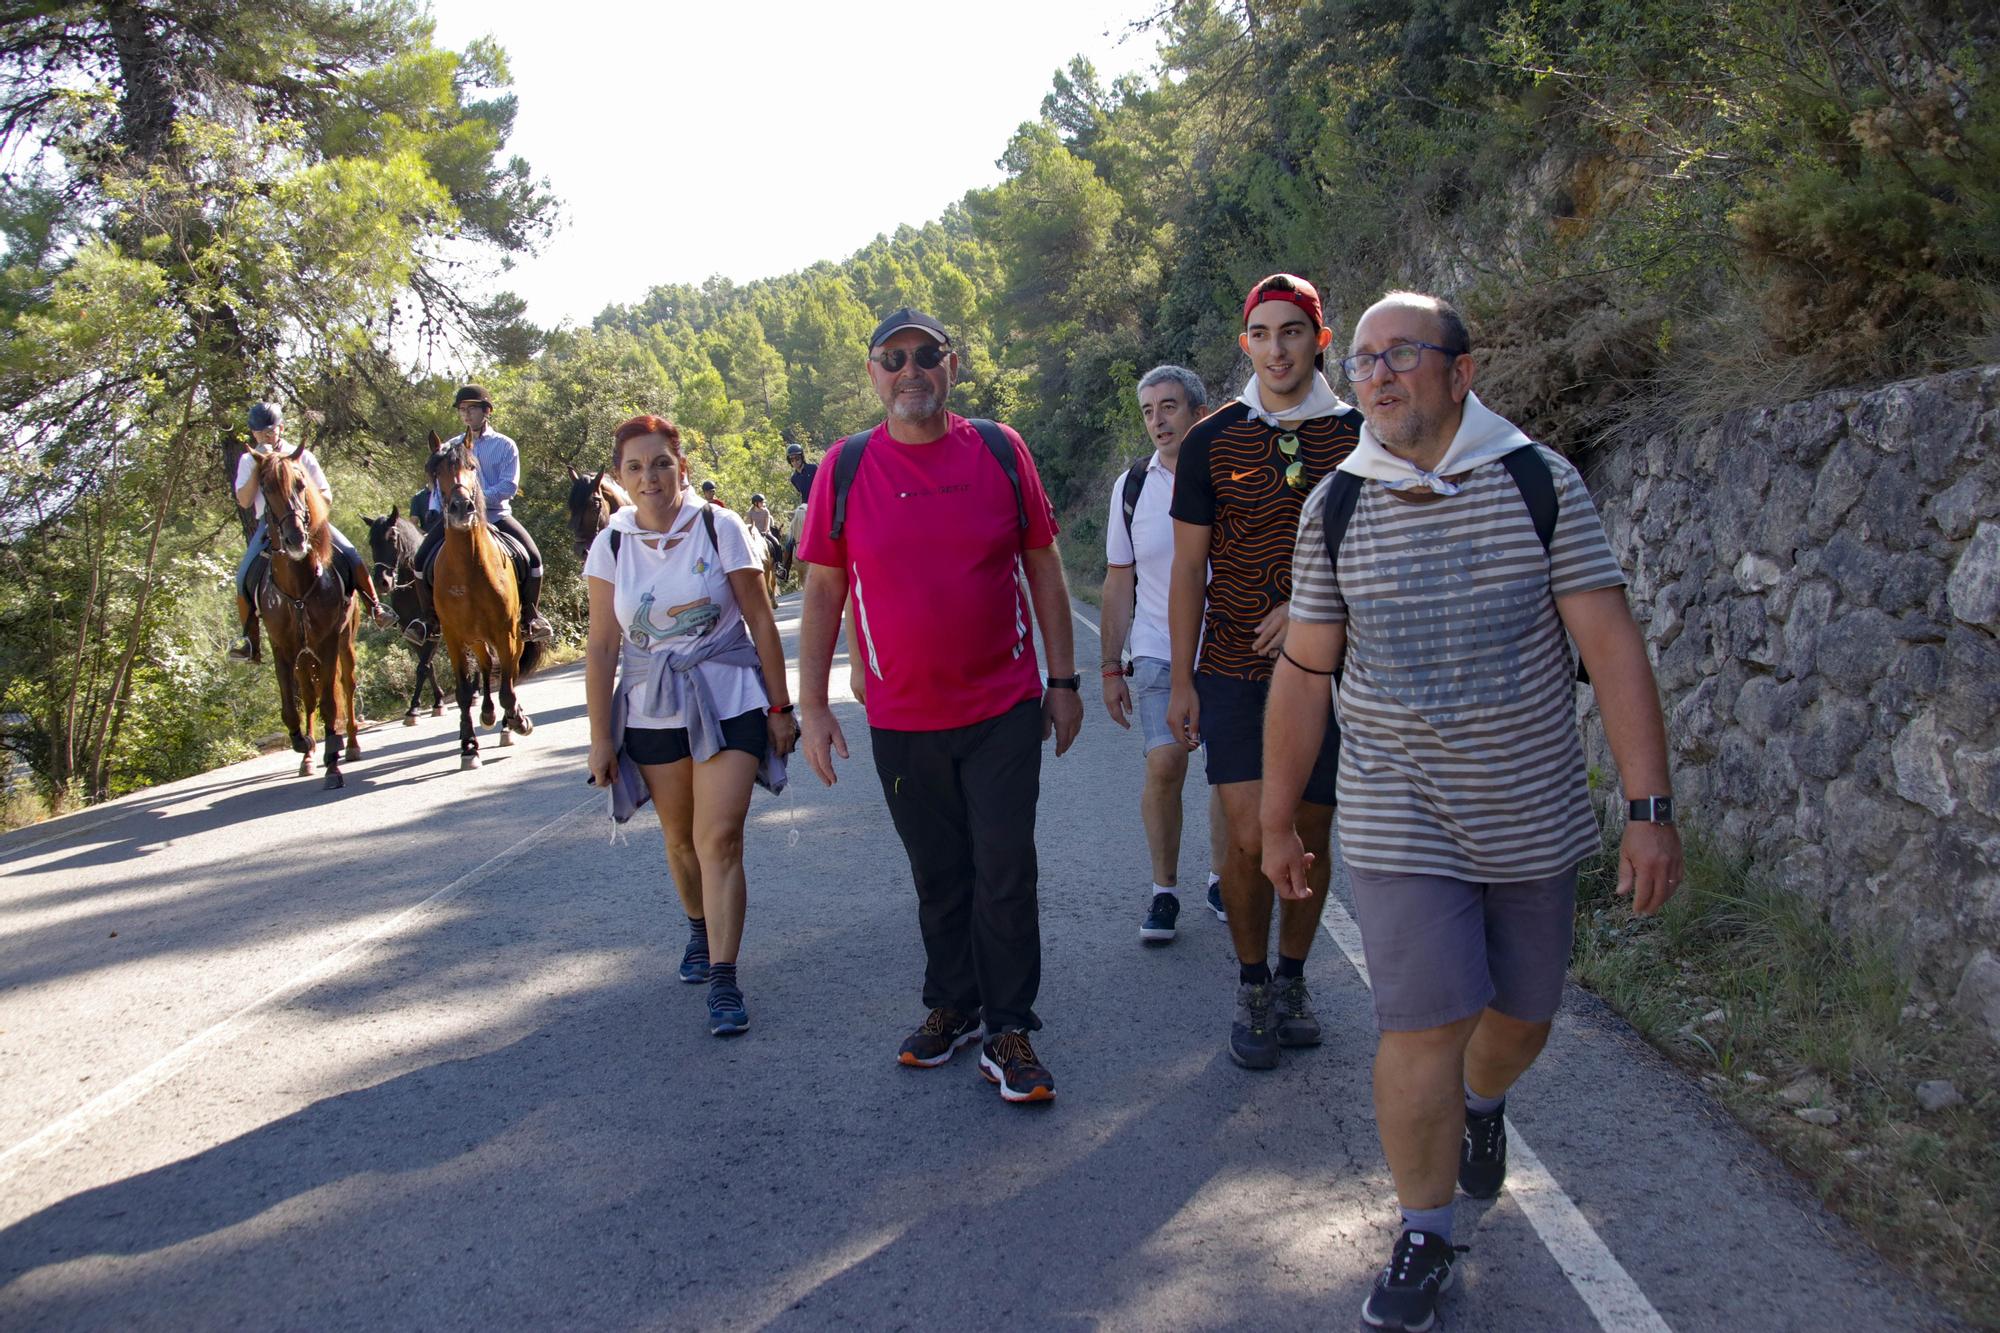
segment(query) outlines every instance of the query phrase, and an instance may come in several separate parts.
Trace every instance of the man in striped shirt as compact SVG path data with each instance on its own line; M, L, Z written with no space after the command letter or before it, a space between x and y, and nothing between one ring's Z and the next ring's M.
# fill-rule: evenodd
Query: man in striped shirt
M1579 474L1484 406L1470 390L1475 368L1463 319L1437 297L1392 292L1364 313L1342 367L1367 420L1358 447L1304 504L1294 553L1290 632L1273 681L1264 741L1263 869L1285 898L1315 893L1291 814L1308 777L1335 667L1342 746L1338 777L1339 842L1350 873L1380 1033L1374 1079L1377 1123L1404 1217L1393 1254L1362 1310L1375 1328L1426 1329L1452 1272L1454 1187L1490 1199L1505 1179L1504 1095L1542 1050L1562 993L1579 863L1599 848L1574 710L1573 639L1589 673L1631 810L1620 853L1619 889L1642 915L1658 910L1679 884L1682 852L1672 818L1663 720L1645 646L1626 604L1623 579ZM1331 555L1323 515L1343 478L1354 502ZM1556 505L1538 520L1527 475L1537 468Z

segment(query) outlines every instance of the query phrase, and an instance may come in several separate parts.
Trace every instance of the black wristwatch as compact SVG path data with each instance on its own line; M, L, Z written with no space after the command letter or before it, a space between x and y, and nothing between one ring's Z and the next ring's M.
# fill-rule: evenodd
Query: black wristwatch
M1628 804L1628 821L1633 822L1644 822L1672 826L1675 822L1672 797L1648 797L1630 800Z
M1074 674L1066 677L1056 677L1052 676L1045 678L1048 689L1067 689L1073 691L1080 691L1080 675Z

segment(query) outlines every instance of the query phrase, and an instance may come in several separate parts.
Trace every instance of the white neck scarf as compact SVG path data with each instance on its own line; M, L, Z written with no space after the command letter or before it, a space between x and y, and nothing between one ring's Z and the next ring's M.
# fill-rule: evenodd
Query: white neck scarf
M1281 409L1275 414L1263 406L1260 382L1254 372L1239 397L1252 417L1274 428L1282 428L1282 421L1297 422L1333 415L1349 406L1336 395L1324 374L1315 369L1311 389L1306 399L1299 404Z
M1364 421L1358 445L1336 469L1380 482L1386 489L1399 490L1422 486L1440 495L1455 495L1460 488L1446 477L1470 471L1532 441L1514 425L1489 409L1470 391L1464 401L1460 425L1436 470L1428 472L1385 448Z
M610 516L607 526L622 533L641 533L650 537L670 535L640 526L636 503L619 507ZM680 496L680 507L675 513L673 521L678 522L682 517L695 511L705 503L696 498L691 488L683 487Z

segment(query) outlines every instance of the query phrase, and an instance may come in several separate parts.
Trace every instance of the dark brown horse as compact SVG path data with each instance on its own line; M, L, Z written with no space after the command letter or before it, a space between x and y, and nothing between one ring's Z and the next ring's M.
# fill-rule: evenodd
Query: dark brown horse
M587 479L572 466L565 466L571 482L568 497L568 521L579 560L585 559L596 536L608 523L613 512L632 503L628 494L602 470Z
M436 473L446 534L432 569L431 586L440 630L457 678L457 695L461 716L461 769L480 767L478 739L470 716L475 687L484 693L481 726L495 723L492 695L496 684L505 710L499 745L511 746L512 734L529 735L534 725L516 699L514 685L535 669L542 645L526 640L520 624L520 604L513 562L486 521L482 484L470 439L460 439L440 456ZM433 433L433 451L444 446Z
M414 558L422 537L413 522L400 518L394 506L384 518L363 518L368 527L371 556L377 583L400 621L408 622L420 615L421 609L415 586ZM415 686L403 721L405 726L416 726L420 700L427 681L433 698L432 717L443 715L442 693L433 664L436 642L434 637L416 647Z
M345 587L334 565L331 531L324 497L294 462L295 450L264 455L257 460L257 484L264 500L270 547L269 570L255 595L271 643L284 716L293 749L303 754L300 776L311 774L315 711L326 730L324 788L342 788L340 730L346 727L346 760L358 759L355 644L360 618L359 602Z

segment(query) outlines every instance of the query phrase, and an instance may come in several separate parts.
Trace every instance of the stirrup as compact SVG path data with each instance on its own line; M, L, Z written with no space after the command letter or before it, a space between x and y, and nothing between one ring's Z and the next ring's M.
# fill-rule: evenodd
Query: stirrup
M403 636L420 648L430 641L432 635L426 621L421 616L413 618L403 626Z
M553 640L552 627L546 619L537 614L523 624L525 641L547 643Z

